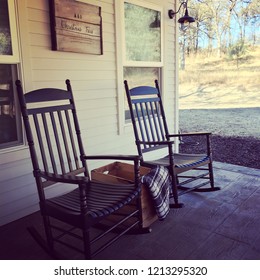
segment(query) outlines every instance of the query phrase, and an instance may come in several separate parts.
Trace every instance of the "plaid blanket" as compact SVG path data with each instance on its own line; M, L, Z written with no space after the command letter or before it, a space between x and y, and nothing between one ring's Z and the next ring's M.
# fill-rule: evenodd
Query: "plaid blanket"
M151 169L151 171L147 174L141 177L141 182L149 189L151 196L153 200L157 215L159 220L164 220L169 212L170 208L169 207L169 200L171 188L171 181L168 170L164 167L160 166L156 166L158 167Z

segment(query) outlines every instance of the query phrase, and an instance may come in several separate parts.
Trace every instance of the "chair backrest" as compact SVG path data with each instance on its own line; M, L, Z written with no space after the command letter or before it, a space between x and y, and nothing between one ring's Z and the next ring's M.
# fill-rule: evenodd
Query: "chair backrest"
M84 153L80 131L77 117L75 107L70 81L66 79L67 90L52 88L45 88L32 91L24 94L20 81L18 80L16 84L22 114L34 172L37 182L37 171L52 173L56 175L76 175L84 172L85 176L89 176L87 168L80 158ZM54 182L46 181L42 182L38 177L37 187L39 192L39 188L51 185Z
M166 121L165 114L162 103L161 95L157 79L155 82L155 87L147 86L141 86L130 89L126 80L124 83L132 122L137 146L138 152L140 156L144 153L154 150L163 148L163 145L149 144L141 143L144 142L153 142L164 141L168 140L168 130Z

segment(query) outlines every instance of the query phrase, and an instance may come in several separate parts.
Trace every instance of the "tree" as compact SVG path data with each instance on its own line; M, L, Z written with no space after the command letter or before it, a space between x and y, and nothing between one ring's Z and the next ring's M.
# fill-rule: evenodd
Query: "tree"
M231 46L230 45L229 52L229 56L233 59L235 59L237 64L237 69L239 66L239 62L240 60L246 52L246 46L244 41L242 40L239 41L235 44Z
M196 19L196 23L191 25L188 37L187 34L181 34L182 36L186 35L186 53L188 48L196 54L200 48L207 49L209 54L214 49L216 49L219 56L224 52L238 40L243 41L251 40L256 45L258 35L260 10L260 1L258 0L190 0L188 4L190 15Z
M229 0L229 4L230 4L229 8L227 21L228 33L228 46L230 47L232 44L232 40L231 23L232 15L237 4L239 0Z

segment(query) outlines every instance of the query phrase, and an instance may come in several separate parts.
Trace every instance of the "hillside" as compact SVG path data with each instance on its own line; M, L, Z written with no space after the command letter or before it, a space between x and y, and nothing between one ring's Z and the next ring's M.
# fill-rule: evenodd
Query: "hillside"
M237 108L260 107L260 47L255 47L247 51L246 55L237 61L236 59L231 60L226 57L221 58L217 58L213 55L210 57L203 55L192 56L186 57L185 70L180 70L179 101L180 109L198 109L221 108Z

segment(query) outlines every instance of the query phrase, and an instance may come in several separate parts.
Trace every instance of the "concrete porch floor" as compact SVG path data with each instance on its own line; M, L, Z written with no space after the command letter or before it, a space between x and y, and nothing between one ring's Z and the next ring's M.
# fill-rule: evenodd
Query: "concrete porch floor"
M180 197L180 202L185 203L185 207L180 209L172 209L166 220L161 222L157 221L152 224L152 232L148 234L126 235L98 255L94 259L129 260L222 260L260 260L260 170L216 162L214 164L216 186L222 187L221 191L206 193L190 193ZM42 234L43 230L42 220L38 212L6 225L0 228L0 260L41 260L51 259L34 240L27 231L27 227L33 224ZM70 259L81 259L82 255L66 255Z

